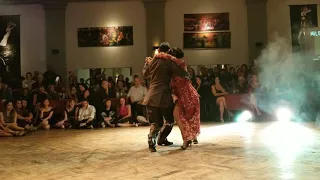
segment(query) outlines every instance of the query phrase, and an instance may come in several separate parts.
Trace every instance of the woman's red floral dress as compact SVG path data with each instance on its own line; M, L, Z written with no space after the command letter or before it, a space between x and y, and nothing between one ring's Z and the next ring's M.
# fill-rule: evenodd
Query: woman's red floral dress
M174 94L178 99L178 103L176 104L180 107L179 117L180 115L181 124L183 125L182 130L182 136L184 141L192 140L196 138L200 133L200 103L199 96L196 90L192 85L191 81L184 77L174 76L172 79L171 84ZM180 67L186 71L188 70L186 64L183 60L175 58L175 57L165 53L160 53L156 55L156 58L167 59L172 61L176 63Z

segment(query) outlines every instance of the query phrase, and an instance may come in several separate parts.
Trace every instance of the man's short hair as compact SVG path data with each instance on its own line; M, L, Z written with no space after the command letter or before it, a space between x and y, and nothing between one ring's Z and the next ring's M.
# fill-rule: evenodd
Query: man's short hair
M107 82L108 84L108 80L107 79L103 79L101 82L101 86L104 82Z
M167 42L162 42L159 47L159 52L165 52L165 53L169 51L170 49L170 44Z
M140 77L138 76L134 76L134 79L140 79Z

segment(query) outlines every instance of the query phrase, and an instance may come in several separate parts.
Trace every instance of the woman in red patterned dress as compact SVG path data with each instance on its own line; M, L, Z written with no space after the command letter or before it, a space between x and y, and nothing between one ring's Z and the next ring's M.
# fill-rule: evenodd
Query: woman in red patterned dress
M192 83L188 77L183 77L174 75L171 81L171 85L173 90L173 95L175 102L174 116L180 129L184 143L181 149L185 150L192 142L197 143L197 137L200 132L200 102L198 94L196 90L192 85ZM171 61L177 64L182 69L187 72L187 68L186 63L181 59L185 56L182 50L178 48L172 48L170 54L162 53L157 54L155 58L166 59Z

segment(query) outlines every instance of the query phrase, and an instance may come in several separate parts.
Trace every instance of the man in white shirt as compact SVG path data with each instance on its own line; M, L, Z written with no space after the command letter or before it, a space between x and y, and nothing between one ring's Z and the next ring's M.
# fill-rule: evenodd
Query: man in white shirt
M147 123L147 121L145 117L143 117L143 107L141 104L144 98L147 93L147 88L141 85L141 81L139 77L135 75L134 80L134 86L131 87L127 95L127 97L129 97L131 102L131 106L132 116L134 122L138 120L138 122L143 123Z
M78 118L78 124L77 128L86 128L93 129L93 127L92 123L95 118L96 111L95 107L89 104L87 99L86 101L86 99L82 101L82 108L79 109Z

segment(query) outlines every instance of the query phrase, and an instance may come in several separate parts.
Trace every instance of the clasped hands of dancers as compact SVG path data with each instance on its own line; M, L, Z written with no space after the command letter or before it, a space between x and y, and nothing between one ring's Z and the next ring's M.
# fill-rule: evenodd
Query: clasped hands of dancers
M168 42L162 42L158 50L160 52L153 57L146 57L144 67L142 73L145 79L149 80L149 89L143 103L147 108L149 121L151 125L148 137L149 150L152 152L156 152L156 144L168 146L174 144L166 139L172 130L175 118L183 139L183 144L180 149L185 150L192 142L197 143L197 137L200 132L200 105L199 96L195 88L192 86L186 64L182 59L184 55L183 51L179 48L171 48Z

